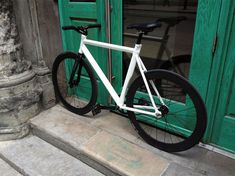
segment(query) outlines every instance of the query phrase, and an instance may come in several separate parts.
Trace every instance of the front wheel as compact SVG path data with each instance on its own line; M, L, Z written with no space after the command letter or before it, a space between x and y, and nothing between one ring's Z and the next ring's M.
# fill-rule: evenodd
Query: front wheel
M97 98L97 83L94 75L91 68L86 62L82 56L75 53L70 52L66 52L61 54L55 59L52 70L52 78L56 95L62 103L69 111L82 115L87 113L92 110L96 102Z
M207 115L205 106L201 97L194 87L184 78L172 72L163 70L155 70L149 71L145 74L148 83L154 83L165 104L163 106L151 85L150 88L152 94L156 105L163 115L159 118L153 116L149 116L134 112L128 111L128 115L132 123L139 134L147 143L155 147L168 152L178 152L186 150L198 143L203 136L206 128L207 120ZM145 86L142 77L138 77L132 84L129 89L127 97L127 107L133 107L136 105L135 107L140 107L144 108L152 105ZM145 108L144 110L153 112L153 110Z

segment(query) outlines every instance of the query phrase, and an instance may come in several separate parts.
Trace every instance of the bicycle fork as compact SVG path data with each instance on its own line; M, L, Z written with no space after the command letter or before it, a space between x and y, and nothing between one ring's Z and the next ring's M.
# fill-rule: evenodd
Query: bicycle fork
M74 64L73 65L72 71L69 79L69 85L71 89L74 85L78 85L80 81L81 74L83 63L82 54L78 54L78 59L76 59ZM77 78L75 81L74 78L76 74L76 70L77 72ZM78 67L79 65L79 69ZM78 68L78 72L77 70Z

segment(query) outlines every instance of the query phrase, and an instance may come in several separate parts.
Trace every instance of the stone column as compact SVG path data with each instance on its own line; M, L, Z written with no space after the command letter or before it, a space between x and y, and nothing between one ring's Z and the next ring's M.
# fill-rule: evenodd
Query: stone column
M29 133L29 128L27 123L28 119L36 115L40 110L40 97L42 93L42 90L40 86L37 82L37 78L33 70L30 62L24 58L22 46L20 42L19 36L16 25L15 18L13 10L13 4L12 0L0 0L0 140L8 140L13 139L20 138L24 136Z

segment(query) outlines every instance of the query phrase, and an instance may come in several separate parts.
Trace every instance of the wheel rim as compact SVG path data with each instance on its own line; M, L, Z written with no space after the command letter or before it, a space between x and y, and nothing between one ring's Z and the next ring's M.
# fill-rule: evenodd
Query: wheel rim
M89 77L89 73L87 70L85 65L82 66L81 76L80 78L80 82L75 82L78 80L78 76L79 64L75 71L74 80L73 78L71 85L69 82L71 73L75 62L75 58L71 57L72 58L68 57L69 58L65 58L59 62L56 72L56 91L62 103L66 106L75 110L83 109L87 107L88 107L91 102L93 92L91 80L90 82Z

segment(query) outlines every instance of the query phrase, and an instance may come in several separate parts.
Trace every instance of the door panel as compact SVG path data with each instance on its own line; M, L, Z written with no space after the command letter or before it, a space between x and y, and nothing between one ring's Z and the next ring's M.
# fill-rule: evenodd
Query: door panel
M206 104L208 121L207 128L204 137L204 142L210 142L211 129L213 125L214 117L211 110L215 108L214 105L216 101L214 98L216 96L214 91L212 87L216 86L217 82L216 78L211 82L212 69L213 71L212 65L217 66L219 64L215 64L215 57L216 53L213 53L213 49L216 39L218 32L218 27L221 11L221 0L212 0L208 1L200 1L198 6L198 10L196 26L195 31L193 48L191 64L190 71L190 82L196 87L203 99ZM217 44L219 45L222 43L218 42Z
M107 41L106 35L107 23L105 17L105 2L107 1L101 0L59 0L59 5L61 26L70 25L78 26L92 24L101 23L101 29L90 29L89 31L88 38L103 42ZM117 44L122 44L121 36L121 32L120 28L122 21L122 16L119 12L118 18L116 15L118 10L120 10L119 6L121 6L121 1L113 2L111 0L111 5L115 2L115 6L112 8L111 15L111 33L115 31L115 38L112 38L111 41ZM66 50L77 52L80 44L80 36L77 32L71 31L62 31L62 37L64 50L68 51ZM98 48L99 47L88 46L88 48L105 74L108 75L108 63L107 59L108 55L106 49ZM108 93L104 86L100 81L96 75L98 83L98 102L102 104L108 104ZM112 77L116 79L113 80L113 85L116 90L120 90L121 86L120 81L121 74L121 70L119 66L112 70ZM122 55L120 55L120 52L112 53L112 56L115 57L115 61L113 58L112 65L121 65L122 61Z
M99 29L93 29L89 30L88 38L101 41L106 41L105 32L105 27L106 25L104 19L105 15L104 4L101 3L101 0L94 1L90 1L60 0L59 3L60 12L61 26L70 25L78 26L92 24L100 23L102 27L99 31ZM62 31L63 46L65 50L68 50L76 52L78 51L80 44L80 34L74 31ZM106 75L107 75L107 52L103 49L99 49L96 47L87 46L96 60ZM108 94L105 90L104 86L98 81L98 101L103 104L107 103ZM96 76L98 80L97 74ZM88 78L83 78L86 79Z
M228 113L226 113L232 117L235 117L235 80L234 80L232 81L233 85L231 89L232 92L231 93L228 104ZM235 75L233 72L233 77L234 79L234 75Z
M221 35L219 35L221 40L222 45L219 46L217 55L214 57L217 59L215 63L219 68L212 71L212 78L215 78L217 76L216 82L217 84L216 90L217 94L217 102L213 112L215 119L213 125L211 136L211 142L219 147L232 152L235 153L235 92L235 49L234 51L235 45L235 20L234 16L235 8L235 2L230 0L230 3L223 3L222 7L222 11L226 12L221 17L219 29ZM222 38L222 35L226 36Z

